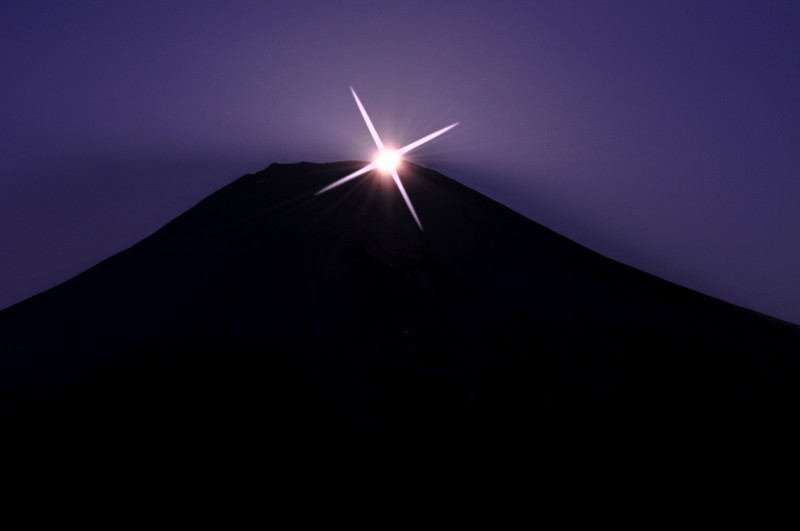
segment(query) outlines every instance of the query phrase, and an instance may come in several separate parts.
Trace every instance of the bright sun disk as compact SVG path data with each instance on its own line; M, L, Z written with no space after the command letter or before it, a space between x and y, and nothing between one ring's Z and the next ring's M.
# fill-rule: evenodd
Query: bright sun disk
M378 168L386 173L390 173L411 214L422 232L422 225L400 179L396 169L401 160L401 156L450 130L458 124L457 122L424 137L397 150L386 149L360 100L351 86L351 92L355 100L379 151L379 155L374 161L360 169L345 176L318 191L315 195L322 194L374 169Z
M400 155L396 151L387 149L382 151L375 160L376 166L385 173L389 173L398 166L400 159Z

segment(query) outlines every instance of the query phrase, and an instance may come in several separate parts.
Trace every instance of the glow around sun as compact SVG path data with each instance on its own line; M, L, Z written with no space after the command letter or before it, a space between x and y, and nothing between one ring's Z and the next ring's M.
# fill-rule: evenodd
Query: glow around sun
M388 173L397 168L401 160L401 156L394 150L386 149L383 151L378 153L375 162L378 169L386 173Z
M391 175L412 216L421 230L423 230L422 225L399 177L397 169L403 155L408 152L441 135L456 126L459 122L454 123L446 127L428 135L397 150L393 150L385 148L366 111L354 90L351 86L350 89L369 130L378 148L378 155L372 163L342 178L318 191L315 195L321 194L341 185L348 181L366 173L376 168Z

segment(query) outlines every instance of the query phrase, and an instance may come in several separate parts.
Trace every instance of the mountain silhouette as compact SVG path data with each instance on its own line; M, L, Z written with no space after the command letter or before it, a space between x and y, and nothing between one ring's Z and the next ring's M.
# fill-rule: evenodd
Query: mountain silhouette
M373 172L317 197L313 193L364 164L355 162L276 164L224 187L137 244L56 287L0 312L0 384L3 424L13 440L43 452L109 458L134 448L149 459L217 453L282 456L282 460L361 460L514 459L518 456L623 449L645 453L665 448L700 455L759 445L793 444L790 422L799 403L800 327L711 298L608 259L561 236L439 173L404 161L400 174L426 230L419 230L390 179Z

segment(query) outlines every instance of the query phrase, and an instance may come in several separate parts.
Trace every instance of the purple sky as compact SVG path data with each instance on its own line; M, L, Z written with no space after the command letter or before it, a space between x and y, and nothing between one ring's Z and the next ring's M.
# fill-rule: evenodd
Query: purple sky
M413 153L416 161L456 179L564 235L610 257L699 291L800 324L800 3L790 1L548 2L168 2L3 2L0 6L0 155L0 309L65 280L144 237L222 185L274 163L319 162L370 158L374 147L347 87L354 86L385 141L404 144L458 120L462 125Z

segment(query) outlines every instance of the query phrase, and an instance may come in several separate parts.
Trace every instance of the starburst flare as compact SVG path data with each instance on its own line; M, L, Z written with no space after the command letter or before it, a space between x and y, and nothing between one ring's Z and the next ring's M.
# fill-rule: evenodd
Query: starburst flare
M349 87L379 151L379 155L375 161L321 189L315 195L322 194L370 171L377 167L390 172L393 179L411 214L422 232L423 227L408 195L399 177L396 167L403 155L437 137L455 127L459 122L454 123L395 151L386 149L360 100L352 87Z

